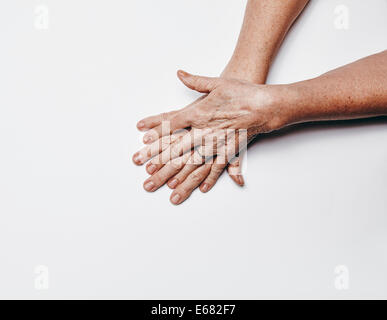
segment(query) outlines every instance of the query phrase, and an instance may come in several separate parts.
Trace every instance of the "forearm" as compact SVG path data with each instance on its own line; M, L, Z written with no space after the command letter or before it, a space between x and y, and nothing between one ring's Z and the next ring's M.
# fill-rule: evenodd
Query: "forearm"
M231 59L222 74L222 77L238 79L260 84L264 84L271 64L287 32L297 17L301 12L309 0L249 0L246 8L244 20L237 44Z
M285 106L281 108L286 115L288 124L311 121L349 119L370 117L374 116L387 115L387 50L357 61L343 67L334 70L314 79L297 83L287 86L279 86L279 90L283 92L281 96L282 102Z

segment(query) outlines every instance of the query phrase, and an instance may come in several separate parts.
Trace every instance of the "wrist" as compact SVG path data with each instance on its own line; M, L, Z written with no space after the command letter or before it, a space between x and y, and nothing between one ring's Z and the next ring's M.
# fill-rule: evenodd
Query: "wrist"
M287 125L289 125L311 121L316 120L313 113L314 108L311 106L314 104L315 94L312 89L313 85L313 79L282 86L282 94L278 96L280 100L285 109L284 112L286 119Z
M256 84L265 84L269 68L267 64L263 63L262 65L254 64L246 65L236 62L230 61L229 63L223 71L220 76L221 78L238 80L245 81Z
M268 114L268 131L274 131L290 125L304 121L303 112L303 107L299 104L303 101L302 97L304 88L297 84L292 84L288 85L266 85L262 87L265 92L264 95L266 103Z

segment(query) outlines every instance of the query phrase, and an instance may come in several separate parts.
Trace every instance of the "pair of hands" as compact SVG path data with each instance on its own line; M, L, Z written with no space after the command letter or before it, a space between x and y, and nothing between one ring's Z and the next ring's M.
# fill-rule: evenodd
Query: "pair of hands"
M143 139L146 146L133 155L133 160L136 165L144 165L147 161L146 170L151 176L144 182L144 190L151 192L155 191L166 183L173 190L170 199L173 204L179 204L186 200L197 186L203 193L210 190L226 167L230 176L241 187L244 183L240 168L241 158L237 157L255 135L278 129L287 124L281 107L276 104L276 96L271 87L232 79L202 77L189 74L183 71L178 71L178 77L189 88L205 94L196 101L182 109L145 118L137 123L138 130L146 132Z

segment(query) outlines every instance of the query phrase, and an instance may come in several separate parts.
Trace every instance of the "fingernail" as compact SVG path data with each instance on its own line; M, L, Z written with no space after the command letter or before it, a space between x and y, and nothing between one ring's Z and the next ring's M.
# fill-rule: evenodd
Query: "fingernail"
M237 179L238 179L239 184L242 186L244 185L244 181L243 176L239 175Z
M174 188L177 186L178 182L179 181L175 178L176 179L171 180L168 184L169 187L173 189Z
M144 128L145 124L143 121L141 121L137 123L137 128L142 129L140 128Z
M147 182L144 186L145 190L149 191L153 191L152 190L154 187L154 182L150 181L151 182Z
M207 192L209 188L209 185L206 183L204 183L201 189L203 193L204 192Z
M178 204L178 203L180 199L181 198L179 194L175 194L172 198L172 200L171 198L172 203L177 204Z
M133 158L134 162L140 164L142 163L142 159L143 159L141 155L142 154L136 153L138 154L135 154Z
M150 165L147 169L147 170L149 174L153 174L156 170L156 166L152 164L153 165Z
M144 143L149 143L152 139L152 137L150 136L144 136L144 140L143 138Z

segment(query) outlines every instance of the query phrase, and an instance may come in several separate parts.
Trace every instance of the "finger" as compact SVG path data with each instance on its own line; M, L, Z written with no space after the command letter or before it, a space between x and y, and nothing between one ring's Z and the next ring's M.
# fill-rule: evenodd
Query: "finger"
M180 69L177 73L177 74L179 78L183 83L185 85L189 88L196 91L203 93L208 93L215 89L217 85L219 85L221 79L219 78L204 77L202 76L193 75L181 70Z
M214 131L202 137L202 143L199 147L198 145L198 150L201 155L205 157L210 157L214 156L218 154L225 154L226 142L227 134L227 130L221 129L215 129Z
M241 129L236 131L232 130L231 130L227 133L227 137L225 149L225 154L221 155L225 157L226 162L230 162L237 155L241 153L246 149L248 142L247 130L243 129Z
M143 138L143 143L148 144L155 141L161 137L168 135L179 130L190 126L191 122L190 115L190 111L187 109L183 109L177 113L172 117L168 120L163 121L158 125L153 128L146 133Z
M148 163L146 166L146 170L149 174L153 174L164 166L169 161L182 155L187 151L188 151L192 148L188 147L192 144L188 142L191 138L190 132L186 130L182 130L175 134L176 138L159 153L154 156ZM176 150L177 146L187 145L187 147L183 147L182 146L183 150Z
M252 140L248 136L246 130L240 130L236 132L234 140L230 142L229 139L227 142L229 150L227 150L227 157L229 164L227 170L231 179L240 186L244 186L244 180L241 169L242 162L242 158L245 153L248 142Z
M189 158L189 153L180 157L172 160L168 163L156 173L150 177L144 182L143 186L146 191L151 192L155 191L167 182L167 180L181 170L181 169L185 164Z
M244 185L244 181L243 176L241 172L241 165L242 163L241 158L241 154L233 159L232 159L227 168L227 171L230 177L237 185L242 186Z
M226 163L218 163L216 158L213 164L212 164L210 172L203 182L200 186L200 190L204 193L209 191L215 184L221 174L224 170L226 166Z
M192 129L189 133L186 130L186 134L177 139L177 140L168 147L158 155L153 158L149 163L148 167L154 165L155 170L162 167L166 163L172 159L178 157L187 152L197 145L201 144L202 138L209 130Z
M137 123L137 128L141 131L146 131L155 127L159 125L163 122L161 121L166 121L170 120L172 116L176 114L179 111L173 111L169 112L163 113L153 116L147 117L141 120Z
M189 105L178 111L171 116L160 124L154 127L145 134L142 141L146 144L148 144L154 141L163 136L168 135L175 131L190 127L195 116L194 107L201 103L208 95L206 94L199 98Z
M159 170L166 164L162 163L152 163L151 161L147 163L146 168L145 168L147 173L151 175L156 173Z
M137 127L142 131L146 131L162 124L163 121L169 121L175 115L180 111L185 110L191 108L199 103L204 99L208 96L207 95L203 95L182 109L181 110L177 110L146 118L138 122Z
M133 162L137 165L141 165L143 164L153 157L157 155L167 148L185 134L187 133L182 131L169 136L165 136L149 145L146 146L134 154L132 158Z
M197 148L199 152L202 156L208 157L215 156L224 158L226 162L232 159L246 143L243 140L245 135L242 130L226 129L214 129L211 133L207 134L203 137L203 144Z
M170 200L173 204L179 204L186 200L191 194L195 188L197 188L201 183L207 176L211 169L211 164L204 164L198 168L187 177L188 178L183 182L173 191L171 195Z
M193 152L190 157L189 159L182 169L173 177L169 180L167 184L171 189L175 189L178 185L185 181L188 176L199 167L204 163L204 159L196 152Z

